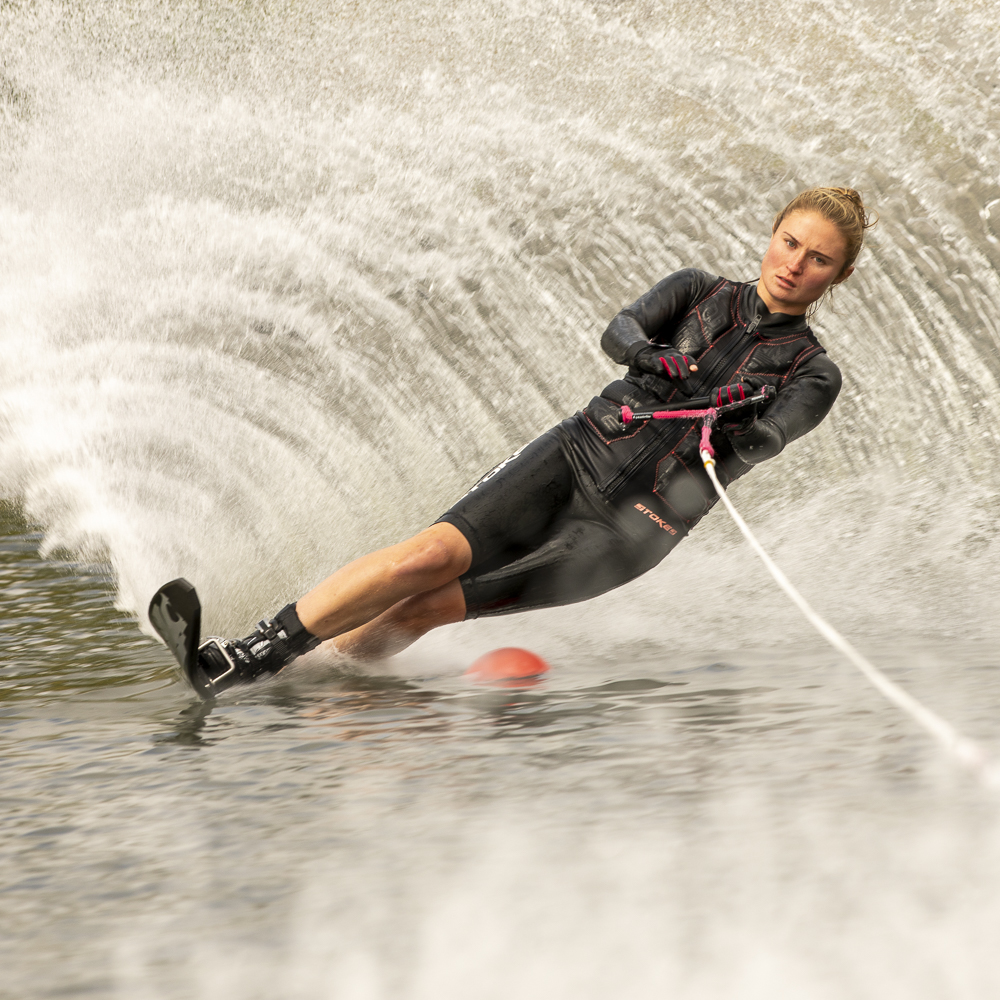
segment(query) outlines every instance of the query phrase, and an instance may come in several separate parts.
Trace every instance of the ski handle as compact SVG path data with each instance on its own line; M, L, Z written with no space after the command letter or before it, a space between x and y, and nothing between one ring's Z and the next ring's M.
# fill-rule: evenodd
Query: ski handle
M776 396L776 389L770 385L763 385L756 394L740 401L716 407L711 407L711 397L707 396L691 398L682 402L664 405L656 410L632 411L628 406L622 406L622 420L627 424L635 420L664 419L675 413L682 412L686 413L691 412L693 416L703 416L713 410L716 417L753 404L770 403Z

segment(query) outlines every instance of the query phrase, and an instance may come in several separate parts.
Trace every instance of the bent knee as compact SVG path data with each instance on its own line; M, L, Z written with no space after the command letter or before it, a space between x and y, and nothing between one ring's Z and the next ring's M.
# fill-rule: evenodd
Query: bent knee
M470 556L469 547L463 536L455 530L456 539L436 530L437 525L422 532L406 543L406 549L394 568L397 575L401 577L410 577L424 575L452 579L460 575L467 567Z

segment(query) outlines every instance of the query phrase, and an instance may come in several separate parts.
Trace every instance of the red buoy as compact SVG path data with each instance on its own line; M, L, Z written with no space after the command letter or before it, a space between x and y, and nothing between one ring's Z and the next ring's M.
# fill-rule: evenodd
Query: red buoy
M550 666L541 657L525 649L514 647L505 647L488 652L474 661L467 669L464 676L476 681L490 683L498 683L504 686L511 686L536 682L538 678L548 672Z

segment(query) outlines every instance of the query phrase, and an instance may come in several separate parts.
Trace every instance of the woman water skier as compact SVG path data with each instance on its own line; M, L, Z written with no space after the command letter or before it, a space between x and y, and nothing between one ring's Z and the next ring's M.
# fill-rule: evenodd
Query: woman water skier
M659 563L718 500L700 461L698 421L689 419L622 422L622 406L641 411L704 395L723 403L769 384L777 391L773 402L736 423L723 425L716 441L716 473L724 487L819 424L831 408L841 386L841 373L811 332L804 315L831 287L849 278L871 222L859 194L851 188L813 188L798 195L776 216L758 282L736 283L692 268L673 273L615 316L602 337L602 349L629 370L579 412L537 438L491 471L433 525L405 541L354 560L241 640L210 638L200 648L194 683L205 696L274 672L329 638L340 652L361 660L393 655L435 627L481 616L504 614L583 601L630 581Z

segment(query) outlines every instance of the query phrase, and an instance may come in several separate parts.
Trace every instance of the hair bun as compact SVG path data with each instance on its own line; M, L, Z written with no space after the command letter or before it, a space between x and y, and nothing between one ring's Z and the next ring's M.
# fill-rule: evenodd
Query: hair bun
M837 194L854 205L864 220L865 227L874 224L868 222L869 213L866 211L862 196L856 189L843 187L833 187L826 190Z

